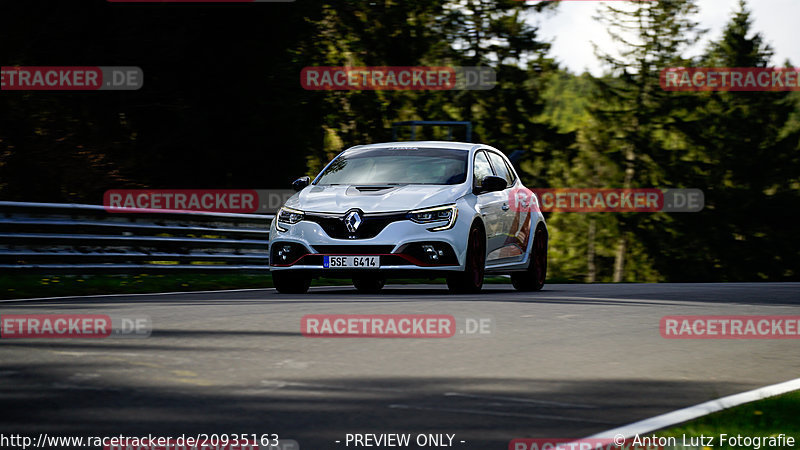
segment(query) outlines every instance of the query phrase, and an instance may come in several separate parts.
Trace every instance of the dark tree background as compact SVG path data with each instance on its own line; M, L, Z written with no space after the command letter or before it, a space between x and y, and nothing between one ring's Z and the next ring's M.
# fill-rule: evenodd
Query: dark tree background
M609 68L601 78L563 70L529 17L545 20L559 2L522 2L514 0L350 0L239 4L121 4L102 0L58 1L25 0L0 2L0 63L4 66L140 66L145 73L144 87L139 91L59 92L0 92L0 200L101 203L104 191L116 188L285 188L297 176L314 173L337 152L351 145L389 140L391 123L400 120L470 120L475 125L475 139L509 152L522 150L520 170L528 187L623 187L700 188L706 192L707 210L698 214L551 214L548 218L551 234L550 275L560 281L739 281L800 279L800 240L792 217L800 205L800 112L797 93L667 93L659 89L658 73L665 65L768 67L785 63L773 60L767 37L754 30L744 1L721 37L695 59L684 55L700 31L694 20L699 1L614 2L599 16L618 37L622 54L597 53ZM299 85L302 68L312 66L417 65L492 66L500 84L490 91L417 92L413 91L308 92ZM636 36L644 37L644 45L634 45ZM432 130L425 138L442 138Z

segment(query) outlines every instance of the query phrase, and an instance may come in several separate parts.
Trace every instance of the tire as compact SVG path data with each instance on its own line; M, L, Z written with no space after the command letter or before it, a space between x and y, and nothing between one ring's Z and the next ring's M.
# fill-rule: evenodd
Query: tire
M276 271L272 273L273 285L279 293L286 294L303 294L307 292L310 286L311 278L301 274L282 271Z
M546 277L547 264L548 236L544 227L538 227L535 233L530 261L528 269L523 272L516 272L511 274L511 280L513 285L517 290L525 292L539 291L543 288Z
M379 293L384 286L386 281L386 279L382 277L374 276L361 276L361 277L352 278L353 284L358 292L362 294L375 294Z
M482 227L478 224L473 224L470 230L467 245L467 250L465 270L447 277L447 284L451 293L458 294L472 294L480 292L482 288L485 271L486 253L486 241L485 234Z

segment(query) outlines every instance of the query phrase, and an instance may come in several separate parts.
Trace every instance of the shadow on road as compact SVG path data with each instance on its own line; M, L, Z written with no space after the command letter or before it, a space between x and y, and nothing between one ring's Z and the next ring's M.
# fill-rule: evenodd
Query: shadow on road
M302 448L315 450L342 448L335 440L345 440L345 433L454 433L468 442L455 448L477 449L506 448L510 439L526 437L581 437L620 425L746 389L734 383L686 382L628 379L571 381L547 379L449 377L383 378L298 378L282 380L264 378L258 384L243 386L190 386L160 385L156 371L150 384L111 382L105 377L90 375L99 371L117 373L131 368L123 361L104 361L101 368L84 361L80 363L23 364L5 365L0 372L1 385L0 432L36 435L42 432L65 435L140 436L150 434L161 436L204 433L277 433L285 438L298 440Z
M568 284L548 285L540 292L518 292L509 285L499 284L487 284L479 295L451 295L445 285L389 285L378 295L359 295L352 286L330 286L314 287L305 295L279 295L274 289L142 295L73 298L52 300L38 300L2 303L0 308L4 309L34 305L51 305L60 309L81 308L90 305L101 307L118 307L130 304L172 304L186 306L215 305L256 305L340 303L362 304L371 303L409 303L438 301L451 302L479 301L484 302L517 302L595 305L669 305L682 304L687 306L709 304L800 305L800 283L732 283L708 284L699 283L695 284Z

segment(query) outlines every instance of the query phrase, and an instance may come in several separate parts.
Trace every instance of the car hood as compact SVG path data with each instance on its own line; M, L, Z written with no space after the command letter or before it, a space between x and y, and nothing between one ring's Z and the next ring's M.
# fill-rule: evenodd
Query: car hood
M410 185L377 187L369 186L338 185L334 186L311 186L307 187L287 200L286 206L309 212L343 213L355 208L367 213L374 212L383 212L404 211L453 203L464 194L464 185Z

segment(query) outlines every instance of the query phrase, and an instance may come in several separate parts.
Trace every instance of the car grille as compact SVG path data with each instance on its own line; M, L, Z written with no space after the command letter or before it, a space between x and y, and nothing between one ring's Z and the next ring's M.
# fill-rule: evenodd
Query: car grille
M320 225L329 237L337 239L368 239L377 236L388 224L406 219L408 214L404 212L398 213L372 214L362 214L362 222L355 233L350 233L347 229L344 221L345 213L337 214L305 213L304 220L316 223Z
M395 245L315 245L314 248L317 253L332 255L359 255L382 254L386 254L391 253Z

